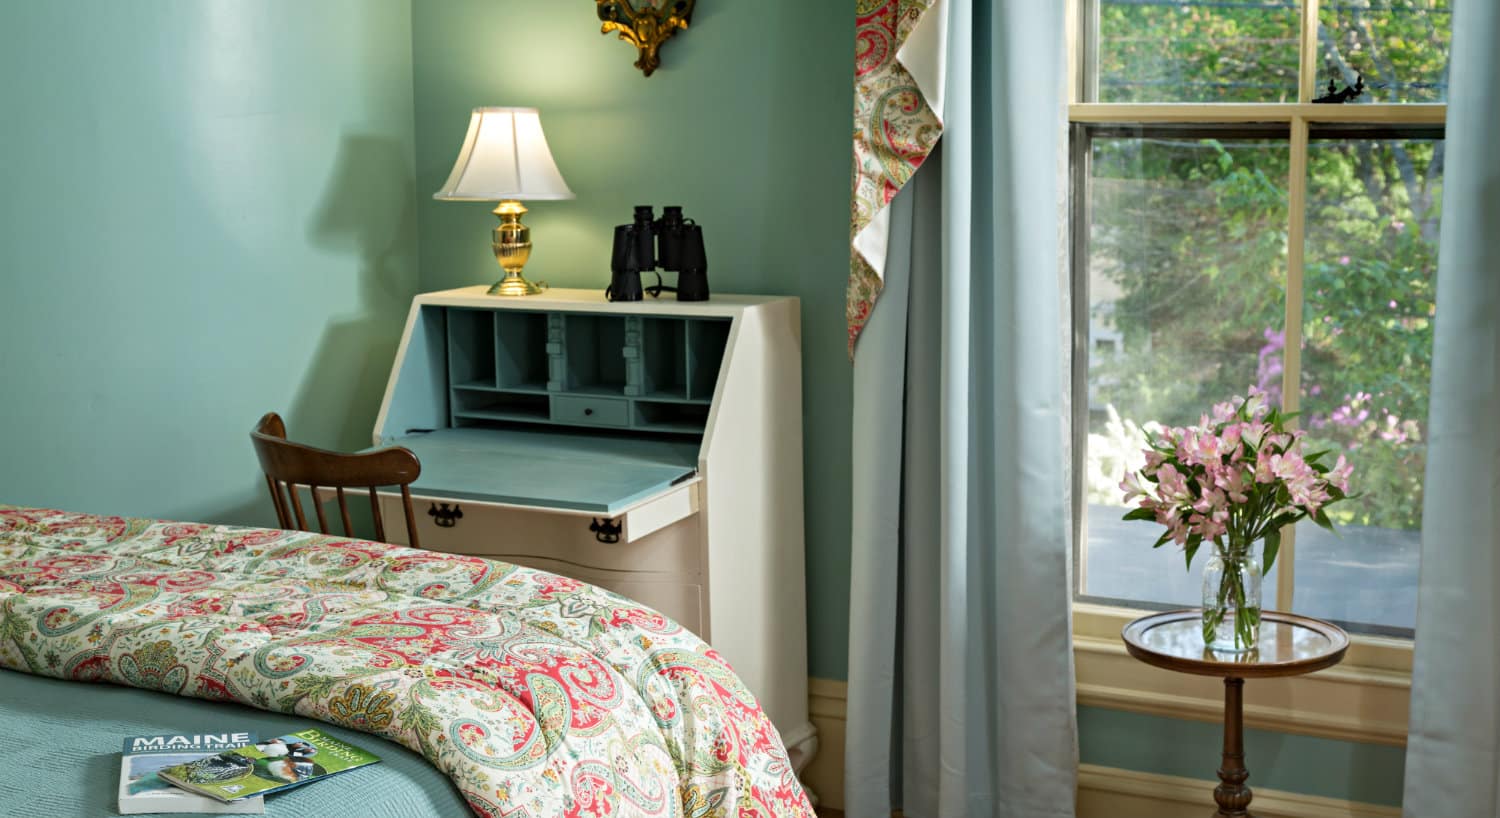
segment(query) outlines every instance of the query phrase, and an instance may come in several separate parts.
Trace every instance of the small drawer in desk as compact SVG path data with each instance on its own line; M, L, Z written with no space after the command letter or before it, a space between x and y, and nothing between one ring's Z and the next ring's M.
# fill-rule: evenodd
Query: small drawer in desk
M622 399L559 395L554 395L551 399L551 418L554 422L576 424L617 427L629 426L628 402Z

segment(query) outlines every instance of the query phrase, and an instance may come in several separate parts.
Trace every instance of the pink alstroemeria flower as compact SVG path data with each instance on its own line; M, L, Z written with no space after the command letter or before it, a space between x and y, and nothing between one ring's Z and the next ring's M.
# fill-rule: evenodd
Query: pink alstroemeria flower
M1258 419L1269 411L1265 391L1255 386L1251 386L1248 391L1249 395L1246 402L1245 411L1248 416L1253 419Z
M1229 499L1235 503L1243 503L1248 502L1247 492L1253 482L1253 472L1248 468L1227 468L1215 476L1214 483L1216 487L1222 490Z
M1222 458L1221 441L1210 431L1196 431L1189 434L1182 447L1182 458L1190 464L1199 465L1217 465Z
M1327 481L1341 491L1347 493L1350 478L1353 469L1352 465L1348 464L1344 455L1340 454L1334 467L1329 470L1326 476Z
M1254 477L1256 483L1266 484L1270 483L1275 479L1271 467L1271 458L1275 456L1273 452L1269 449L1262 449L1258 454L1255 466Z
M1192 494L1188 488L1185 475L1181 474L1171 463L1164 463L1158 471L1158 497L1173 504L1186 503L1192 501Z
M1265 424L1256 422L1254 423L1241 423L1238 427L1238 433L1241 439L1253 449L1259 449L1268 428Z
M1192 504L1192 508L1201 514L1208 514L1215 510L1227 507L1226 498L1223 492L1217 489L1210 489L1205 491L1202 497Z

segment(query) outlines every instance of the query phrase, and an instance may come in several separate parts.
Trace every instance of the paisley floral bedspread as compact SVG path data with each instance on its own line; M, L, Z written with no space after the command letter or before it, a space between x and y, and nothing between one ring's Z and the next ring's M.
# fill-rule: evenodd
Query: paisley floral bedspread
M774 728L721 657L699 639L654 611L576 580L499 562L309 533L157 521L0 506L0 667L79 681L107 682L297 714L389 738L421 753L453 780L477 815L523 818L664 816L813 817Z

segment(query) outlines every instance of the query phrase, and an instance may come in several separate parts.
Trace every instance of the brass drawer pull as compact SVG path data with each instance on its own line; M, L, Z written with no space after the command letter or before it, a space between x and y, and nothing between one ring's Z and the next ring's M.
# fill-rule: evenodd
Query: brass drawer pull
M589 530L595 534L597 540L602 543L619 543L623 528L618 519L593 518Z
M436 525L440 527L449 528L455 527L458 520L463 517L463 511L457 502L450 508L448 503L432 503L428 513L433 518Z

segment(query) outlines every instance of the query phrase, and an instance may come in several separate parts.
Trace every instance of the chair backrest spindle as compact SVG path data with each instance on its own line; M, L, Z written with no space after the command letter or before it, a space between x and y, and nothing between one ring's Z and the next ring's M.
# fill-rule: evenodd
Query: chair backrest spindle
M377 540L384 541L386 537L376 489L372 486L369 491L372 514L374 522Z
M336 493L340 511L345 536L353 536L353 532L343 487L336 487ZM414 537L412 543L418 542Z
M313 505L318 521L320 532L326 534L330 533L324 509L323 504L319 499L319 487L315 484L309 484L309 490L310 494L313 499Z
M292 528L278 482L266 474L268 489L272 498L279 526L285 529Z
M285 485L294 514L297 528L301 530L308 530L305 516L295 484L290 481L286 481Z

